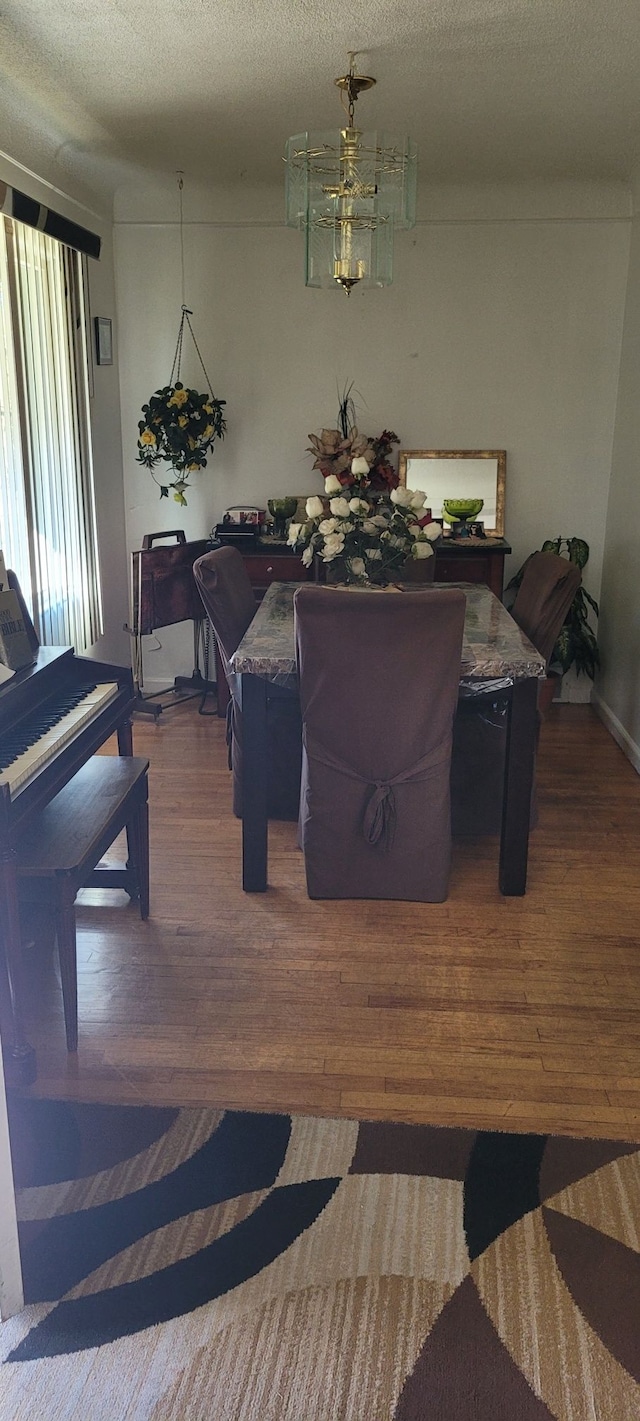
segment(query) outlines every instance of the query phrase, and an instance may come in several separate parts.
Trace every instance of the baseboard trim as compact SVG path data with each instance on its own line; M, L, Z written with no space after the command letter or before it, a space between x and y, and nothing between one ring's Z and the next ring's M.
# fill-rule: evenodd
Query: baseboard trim
M616 715L595 689L592 693L592 703L596 712L614 739L631 763L636 771L640 775L640 747L628 733Z

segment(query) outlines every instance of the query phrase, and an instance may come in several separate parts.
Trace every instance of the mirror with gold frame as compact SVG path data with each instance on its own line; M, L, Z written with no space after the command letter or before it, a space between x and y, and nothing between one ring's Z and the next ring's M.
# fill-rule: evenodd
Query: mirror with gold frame
M505 516L506 450L399 450L399 473L400 483L414 489L424 489L433 518L443 518L443 499L483 498L483 509L472 522L482 522L487 536L504 537Z

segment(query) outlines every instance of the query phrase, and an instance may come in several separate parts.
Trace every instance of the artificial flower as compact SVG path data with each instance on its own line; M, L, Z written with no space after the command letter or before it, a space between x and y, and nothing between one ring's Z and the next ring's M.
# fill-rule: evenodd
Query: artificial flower
M188 400L189 396L188 390L181 386L176 385L172 396L168 401L168 406L182 407Z
M331 533L324 541L324 546L322 550L321 555L325 561L331 561L343 552L345 541L344 535L337 533Z
M307 499L306 504L306 513L308 518L312 519L322 516L324 512L324 507L323 500L317 496L312 496Z
M415 492L403 489L403 501L393 500L390 496L374 497L335 497L330 500L330 517L326 516L322 498L310 498L307 502L308 521L290 528L290 543L301 552L305 567L311 566L314 555L338 569L338 575L348 582L384 584L394 577L402 577L402 568L409 559L426 559L432 556L431 533L427 534L416 518ZM440 530L439 524L430 525L438 535Z
M401 507L411 508L414 492L403 486L399 486L391 490L390 497L393 503Z

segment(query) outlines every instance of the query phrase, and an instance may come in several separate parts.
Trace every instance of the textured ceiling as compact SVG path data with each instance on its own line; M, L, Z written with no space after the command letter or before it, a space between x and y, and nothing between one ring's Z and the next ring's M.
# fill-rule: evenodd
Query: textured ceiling
M284 139L308 127L336 127L342 110L332 79L347 68L347 49L361 49L360 67L376 75L377 87L359 101L358 116L362 126L408 131L418 144L421 180L497 180L553 177L626 178L640 158L640 0L351 0L347 6L332 0L98 0L3 0L0 17L2 147L23 146L12 155L28 163L27 146L44 142L67 170L81 172L92 188L113 186L140 167L210 181L281 182Z

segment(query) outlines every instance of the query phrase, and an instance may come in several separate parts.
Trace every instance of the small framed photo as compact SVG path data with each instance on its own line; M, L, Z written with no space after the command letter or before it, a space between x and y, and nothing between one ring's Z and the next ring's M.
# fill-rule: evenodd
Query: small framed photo
M94 319L95 337L96 359L98 365L111 365L113 361L112 326L111 318L96 317Z

